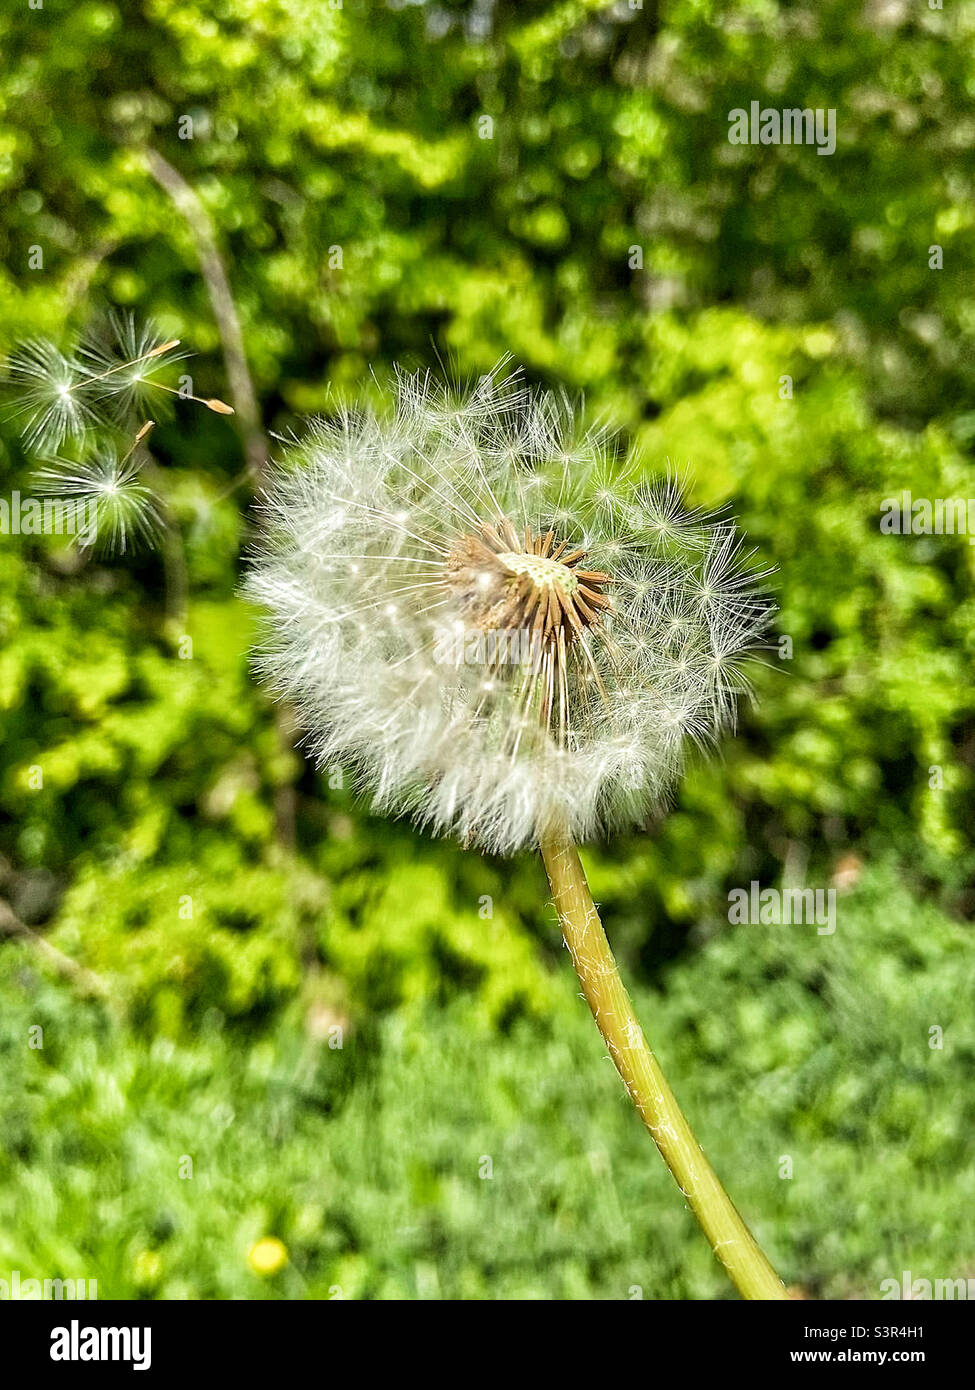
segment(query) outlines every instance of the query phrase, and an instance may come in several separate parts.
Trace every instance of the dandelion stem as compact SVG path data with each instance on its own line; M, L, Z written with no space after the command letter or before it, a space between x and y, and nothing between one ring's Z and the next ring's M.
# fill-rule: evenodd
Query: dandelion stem
M541 850L566 942L586 999L613 1060L642 1119L707 1236L713 1250L741 1295L748 1300L778 1300L788 1298L785 1288L748 1229L705 1156L673 1094L637 1020L596 909L577 850L565 838L551 836L542 840Z

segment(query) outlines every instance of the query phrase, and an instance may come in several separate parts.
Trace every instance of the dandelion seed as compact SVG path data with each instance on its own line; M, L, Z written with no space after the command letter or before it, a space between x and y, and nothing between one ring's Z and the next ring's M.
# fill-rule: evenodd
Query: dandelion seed
M36 338L20 346L13 354L8 365L8 377L17 389L19 401L14 416L25 421L22 430L27 448L39 451L58 450L67 438L77 435L96 419L95 412L78 388L88 381L89 373L75 355L62 353L52 342Z
M83 548L94 545L110 554L123 554L142 545L151 545L162 531L163 521L160 502L155 492L141 480L140 463L134 456L135 443L122 457L113 448L107 448L90 460L81 462L56 458L34 475L38 493L70 500L93 511L95 525L77 543ZM141 440L151 425L147 422L140 433Z
M189 355L178 351L179 339L165 339L151 321L138 323L133 315L116 313L109 316L106 333L91 338L79 349L88 369L84 389L118 420L132 413L144 413L151 406L159 410L159 392L173 396L179 393L160 379L158 374Z
M138 328L132 316L115 316L109 320L112 337L107 346L94 339L65 354L48 340L35 339L14 350L8 368L8 377L19 393L14 417L23 420L22 433L29 451L45 455L58 451L68 439L78 439L95 429L122 425L134 410L142 412L151 400L157 407L165 397L180 393L159 379L157 373L182 357L177 339L165 340L150 323ZM201 402L221 413L233 413L231 408L218 401Z

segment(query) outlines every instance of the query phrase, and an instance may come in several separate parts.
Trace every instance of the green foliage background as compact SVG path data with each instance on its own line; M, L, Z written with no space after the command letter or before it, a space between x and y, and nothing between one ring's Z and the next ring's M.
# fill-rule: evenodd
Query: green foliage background
M758 702L719 759L693 765L671 813L642 834L588 852L593 887L650 1033L705 1147L784 1276L814 1296L877 1297L882 1278L974 1276L972 822L975 757L973 550L965 537L881 536L880 503L889 496L966 497L973 492L975 278L975 4L801 3L369 3L314 0L47 0L0 14L0 343L83 327L105 304L130 309L193 346L196 390L227 395L219 338L191 229L147 170L146 147L157 149L195 188L218 230L266 427L283 432L338 394L376 396L393 361L484 371L509 350L532 381L586 392L587 410L619 420L647 472L686 463L698 501L731 502L764 562L778 565L779 630L793 650L757 671ZM108 999L89 999L29 942L0 944L0 1275L90 1277L113 1297L627 1298L726 1297L721 1275L621 1092L574 986L538 865L486 861L369 817L329 771L311 769L247 670L252 616L235 595L251 519L241 443L228 421L182 408L155 436L189 572L187 616L173 622L160 555L81 564L50 541L0 536L0 897L50 944L109 983ZM727 890L751 881L840 886L837 933L728 925ZM750 103L836 108L837 150L729 145L727 112ZM9 418L0 427L3 494L29 487L31 465ZM283 1243L277 1270L260 1274L248 1252L267 1235Z

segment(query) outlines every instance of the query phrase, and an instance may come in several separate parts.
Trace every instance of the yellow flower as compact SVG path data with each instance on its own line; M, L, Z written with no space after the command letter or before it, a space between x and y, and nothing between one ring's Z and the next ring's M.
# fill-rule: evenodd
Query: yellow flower
M286 1247L277 1237L265 1236L253 1245L248 1254L248 1264L254 1273L266 1277L276 1274L287 1263L288 1255Z

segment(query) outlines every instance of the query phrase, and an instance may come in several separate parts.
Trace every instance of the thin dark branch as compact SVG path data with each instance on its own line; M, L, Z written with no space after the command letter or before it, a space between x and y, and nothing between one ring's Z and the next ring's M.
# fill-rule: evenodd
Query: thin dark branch
M258 487L268 463L269 450L245 353L240 323L226 271L217 247L216 232L211 218L195 191L182 175L156 150L148 147L144 152L149 171L184 217L194 239L203 277L207 287L222 344L232 402L244 433L245 452L252 485ZM293 785L278 787L275 797L277 834L286 847L293 848L296 842L296 795ZM276 717L277 733L283 747L290 747L288 714L279 707Z
M0 898L0 936L25 940L60 974L81 988L84 992L102 997L109 997L110 991L107 982L95 973L82 966L56 948L42 936L20 920L6 901Z
M152 148L146 148L144 154L149 172L171 199L184 218L193 238L221 340L231 400L243 433L245 454L254 485L258 485L268 463L268 444L263 429L255 391L246 359L240 322L226 270L218 249L214 224L207 210L192 186L165 158Z

